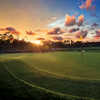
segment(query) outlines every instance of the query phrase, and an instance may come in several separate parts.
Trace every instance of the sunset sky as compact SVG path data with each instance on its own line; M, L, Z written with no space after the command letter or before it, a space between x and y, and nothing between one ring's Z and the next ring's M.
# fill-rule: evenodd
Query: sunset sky
M80 38L81 35L84 39L85 38L98 37L100 38L100 27L97 27L96 26L94 30L92 25L97 25L99 26L100 20L100 12L99 14L100 8L100 0L0 0L0 31L2 28L6 28L2 30L4 31L6 30L9 31L9 27L12 28L10 31L15 31L13 32L17 33L16 30L20 32L21 32L20 37L22 38L26 37L25 33L26 34L28 35L29 39L27 40L33 40L33 36L30 36L30 34L32 35L33 34L35 39L38 37L40 38L41 36L40 32L45 33L46 31L46 34L42 34L43 38L48 39L48 35L49 35L49 39L51 38L55 40L57 39L58 40L70 38ZM36 32L37 30L39 31L38 34L34 35L33 33L28 33L25 31L31 31ZM72 24L74 23L75 24L70 26L68 25L66 26L67 23ZM78 26L79 23L83 24L82 26ZM60 28L55 28L58 27ZM48 31L49 29L49 33Z
M79 9L79 5L81 4L80 0L0 0L0 26L3 27L11 26L16 28L21 31L24 30L28 30L32 29L32 30L36 28L42 28L49 26L47 25L56 21L57 20L61 20L59 19L64 18L67 13L70 14L83 14L87 16L85 17L89 17L89 19L97 20L98 22L99 18L97 17L96 18L92 16L91 16L90 12L88 12L85 10L83 10ZM99 16L100 15L99 11L100 9L99 4L100 6L100 0L95 0L94 4L96 4L96 12L97 16Z

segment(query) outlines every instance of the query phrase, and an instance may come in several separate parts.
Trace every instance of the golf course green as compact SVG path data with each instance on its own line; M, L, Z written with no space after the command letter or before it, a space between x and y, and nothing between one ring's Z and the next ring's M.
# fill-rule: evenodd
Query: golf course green
M99 100L100 98L100 53L92 52L69 52L65 51L63 52L59 52L39 53L30 53L24 54L26 53L12 54L1 54L0 57L0 82L2 83L0 86L1 91L0 94L1 98L5 97L20 98L18 97L30 99L31 98L35 98L35 100L42 100L45 98L49 100ZM13 92L11 96L10 92Z

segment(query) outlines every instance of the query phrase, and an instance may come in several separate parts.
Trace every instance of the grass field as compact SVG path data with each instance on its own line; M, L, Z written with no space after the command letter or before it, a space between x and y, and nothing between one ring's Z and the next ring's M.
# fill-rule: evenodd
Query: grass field
M83 53L79 52L52 52L50 53L37 53L31 54L33 53L25 54L1 54L0 57L0 89L1 89L0 93L0 97L7 99L4 97L14 98L14 100L18 100L18 98L24 99L28 99L35 98L35 100L44 100L45 98L49 100L99 100L100 98L100 53L92 52L87 52Z

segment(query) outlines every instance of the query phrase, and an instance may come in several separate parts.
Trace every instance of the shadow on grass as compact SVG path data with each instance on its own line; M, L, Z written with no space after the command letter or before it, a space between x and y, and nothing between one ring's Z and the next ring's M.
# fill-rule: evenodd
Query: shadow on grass
M68 94L81 97L88 97L98 99L100 98L100 81L93 80L93 81L86 80L70 79L71 78L60 77L53 74L48 73L50 72L42 71L37 69L36 66L33 67L21 61L21 60L16 59L14 60L9 60L5 62L4 62L7 66L10 71L14 73L17 77L22 79L32 84L34 84L40 87L42 87L56 92L65 93L63 94Z

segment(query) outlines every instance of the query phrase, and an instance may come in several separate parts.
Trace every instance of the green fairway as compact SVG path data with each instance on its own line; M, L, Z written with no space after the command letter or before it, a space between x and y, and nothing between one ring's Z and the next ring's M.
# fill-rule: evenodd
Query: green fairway
M12 66L13 61L16 60L17 60L24 63L24 64L28 65L28 67L36 68L36 69L44 71L55 74L62 76L75 78L94 79L100 79L100 53L85 53L83 54L79 52L58 52L54 53L44 53L30 54L32 53L28 54L11 54L1 55L0 58L1 59L5 61L6 60L11 61L10 65L11 64ZM21 64L20 66L22 66Z
M12 75L11 81L13 85L13 80L12 78L14 78L20 81L23 80L27 83L45 89L52 91L59 94L60 93L66 95L76 96L75 97L75 98L80 97L85 97L94 98L95 100L99 100L100 96L99 94L100 92L100 60L99 62L100 57L100 53L90 52L92 53L87 52L83 53L79 52L52 52L50 53L37 53L31 54L33 53L27 54L1 54L0 57L0 73L1 80L0 80L2 83L5 79L7 81L9 75L3 79L2 80L2 75L6 76L7 73L11 74L11 77ZM7 86L7 83L11 84L9 80L6 84ZM75 100L79 100L77 99L72 99ZM16 87L11 87L14 88ZM86 99L81 99L84 100Z

